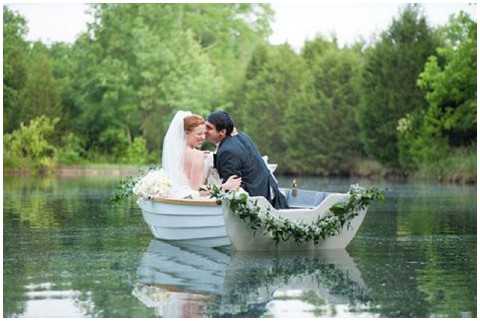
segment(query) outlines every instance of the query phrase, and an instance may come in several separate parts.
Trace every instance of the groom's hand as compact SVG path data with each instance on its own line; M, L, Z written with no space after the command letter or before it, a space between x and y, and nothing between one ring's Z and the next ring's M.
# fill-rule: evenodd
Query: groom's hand
M229 177L226 182L222 184L222 188L227 191L234 190L238 190L241 184L241 177L240 177L236 175L233 175Z

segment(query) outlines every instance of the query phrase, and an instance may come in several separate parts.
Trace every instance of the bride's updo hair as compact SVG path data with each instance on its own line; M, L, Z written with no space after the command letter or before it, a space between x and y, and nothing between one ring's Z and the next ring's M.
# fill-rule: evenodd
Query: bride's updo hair
M205 121L202 116L194 114L187 116L184 119L184 131L187 133L191 131L198 126L199 126L205 123Z

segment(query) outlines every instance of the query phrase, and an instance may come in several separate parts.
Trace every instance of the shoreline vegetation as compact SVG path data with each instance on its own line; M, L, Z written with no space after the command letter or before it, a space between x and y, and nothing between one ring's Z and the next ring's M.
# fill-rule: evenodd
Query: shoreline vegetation
M321 177L350 177L372 179L383 179L389 181L423 181L443 183L466 184L476 184L477 179L476 170L476 155L455 155L437 164L422 168L416 172L407 173L396 169L390 169L373 160L358 160L350 170L339 173L316 174L308 173L296 173L281 171L275 172L275 176L289 176L300 177L304 176ZM142 169L146 168L150 165L117 164L107 163L86 163L81 164L59 164L43 171L36 171L30 168L4 168L4 175L9 176L55 176L63 178L87 177L96 176L123 177L131 176L139 174Z
M275 13L268 4L90 4L90 14L96 19L71 43L56 42L51 44L27 40L28 23L22 15L4 6L4 53L3 165L5 172L30 173L55 173L59 175L94 175L106 164L132 164L136 166L158 165L163 137L174 114L179 110L188 110L203 117L220 108L231 114L237 128L250 136L262 154L269 156L269 162L278 164L278 175L337 177L353 176L394 180L411 179L476 184L477 122L477 24L475 18L462 11L456 12L442 25L431 25L420 4L399 5L398 13L386 28L369 38L341 45L335 36L319 34L305 41L298 53L288 43L273 45L268 41ZM116 176L113 165L106 165L103 170Z

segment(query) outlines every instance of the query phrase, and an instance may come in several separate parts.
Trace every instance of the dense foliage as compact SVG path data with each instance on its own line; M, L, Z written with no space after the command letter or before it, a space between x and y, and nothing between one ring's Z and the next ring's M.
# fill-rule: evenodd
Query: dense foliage
M273 46L267 42L274 13L268 4L95 4L89 7L94 20L73 44L55 43L50 45L26 40L27 25L24 17L4 6L4 141L10 140L29 124L46 116L51 120L59 118L47 142L54 152L42 157L51 163L72 164L82 162L146 164L159 162L162 138L173 115L178 109L186 109L205 116L211 111L221 108L232 113L239 129L248 133L257 144L261 152L278 164L280 173L331 175L368 174L372 172L430 172L428 168L444 168L430 175L444 179L461 167L462 180L475 180L476 173L476 21L463 12L454 15L446 25L435 28L429 25L419 5L406 5L379 36L366 43L362 41L346 46L339 46L336 39L320 35L306 42L299 53L286 44ZM32 167L36 157L28 164L6 157L4 164L9 168ZM5 154L16 154L10 141L5 146ZM460 165L452 157L469 160Z
M427 105L425 109L407 114L400 124L399 133L403 148L401 158L405 165L419 166L423 163L429 163L440 157L446 157L452 147L463 148L472 148L476 141L476 102L477 98L476 85L476 71L477 67L476 42L477 34L476 23L463 13L451 18L450 23L442 32L445 40L443 45L437 48L437 55L429 58L418 80L418 85L426 94Z
M32 120L26 127L22 122L19 128L12 133L3 135L5 152L4 155L4 164L8 167L13 167L26 168L31 167L38 171L49 171L53 166L56 159L57 150L52 142L52 137L54 133L55 125L59 121L58 117L52 120L44 116Z
M415 6L407 6L397 19L394 19L390 27L380 35L380 39L365 52L365 66L362 72L362 79L361 83L363 92L359 115L359 122L366 152L384 163L395 165L398 163L398 150L396 130L398 120L408 113L425 109L426 104L424 95L418 87L416 82L429 56L434 54L437 43L434 32L427 24L426 19Z

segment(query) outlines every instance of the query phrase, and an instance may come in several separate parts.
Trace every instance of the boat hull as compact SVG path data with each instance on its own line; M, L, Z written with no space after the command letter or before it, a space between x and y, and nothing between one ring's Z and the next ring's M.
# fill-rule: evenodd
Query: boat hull
M313 241L297 244L294 240L280 241L278 244L261 229L254 231L242 220L232 213L226 202L221 205L217 204L215 200L162 199L150 200L139 199L137 202L142 211L143 218L156 239L173 241L207 247L218 247L232 244L235 250L240 251L296 251L328 249L345 249L357 232L366 214L367 209L362 210L356 217L342 228L337 235L320 241L315 245ZM332 205L347 201L348 195L343 193L331 193L300 190L298 196L293 197L290 190L285 190L289 204L292 208L285 210L275 210L264 197L251 197L252 201L257 201L259 206L270 210L271 214L297 222L311 223L319 217L323 217L330 214L329 210Z
M177 241L186 244L194 244L209 247L215 247L229 245L230 241L226 233L223 210L221 205L216 205L213 201L203 202L199 201L179 200L175 201L169 200L147 200L139 199L137 203L141 209L143 217L155 238L163 240Z
M345 249L357 232L363 221L367 211L367 209L362 210L354 219L350 221L350 225L345 224L336 236L326 238L316 244L312 241L298 244L292 239L285 241L280 241L277 245L273 239L266 234L262 228L255 231L250 228L247 224L236 215L231 212L227 205L224 205L225 225L234 249L238 251L305 251L329 249ZM346 200L348 194L331 193L317 208L309 209L300 209L278 210L273 209L264 198L256 198L260 207L269 207L271 214L282 217L287 218L292 221L310 223L320 216L320 218L329 214L329 208L336 203L341 202Z

